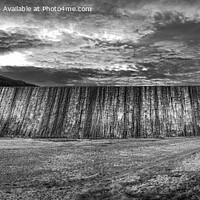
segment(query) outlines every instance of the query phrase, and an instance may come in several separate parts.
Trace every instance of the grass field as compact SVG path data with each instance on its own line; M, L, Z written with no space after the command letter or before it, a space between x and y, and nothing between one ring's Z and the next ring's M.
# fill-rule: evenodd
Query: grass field
M98 140L94 141L86 140L73 141L55 140L10 139L0 139L0 199L27 200L37 199L46 200L67 200L83 200L98 200L102 199L125 200L131 199L136 200L161 199L186 200L190 199L194 200L200 198L200 138L172 138L163 140L155 139L107 140Z

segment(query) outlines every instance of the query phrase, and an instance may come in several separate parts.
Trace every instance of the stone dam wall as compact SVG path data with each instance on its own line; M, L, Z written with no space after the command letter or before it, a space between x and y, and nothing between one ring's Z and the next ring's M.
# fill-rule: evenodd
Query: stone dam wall
M160 137L187 136L196 136L200 135L200 87L179 87L174 87L56 87L40 88L36 87L14 88L8 88L4 87L0 88L0 136L25 137L37 137L46 138L59 137L72 139L89 138L95 139L106 138L137 138Z

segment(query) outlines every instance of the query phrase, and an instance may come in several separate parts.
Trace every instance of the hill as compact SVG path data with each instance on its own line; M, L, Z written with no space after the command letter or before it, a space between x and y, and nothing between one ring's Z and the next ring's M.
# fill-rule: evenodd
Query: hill
M1 86L6 87L11 87L24 86L22 87L29 86L35 86L35 85L24 82L19 80L15 80L5 77L1 75L0 76L0 86L3 87Z

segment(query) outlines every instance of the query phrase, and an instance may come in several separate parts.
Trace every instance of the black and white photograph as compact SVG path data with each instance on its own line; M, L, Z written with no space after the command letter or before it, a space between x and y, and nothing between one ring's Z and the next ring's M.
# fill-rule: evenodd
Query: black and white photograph
M200 0L0 0L0 7L0 194L0 200L200 200L200 195L200 9Z

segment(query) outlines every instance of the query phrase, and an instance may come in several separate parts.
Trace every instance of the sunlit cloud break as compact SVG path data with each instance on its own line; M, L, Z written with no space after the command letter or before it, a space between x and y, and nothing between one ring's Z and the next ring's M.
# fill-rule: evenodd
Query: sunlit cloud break
M27 59L27 55L29 55L32 53L28 52L24 53L16 52L12 52L4 55L0 55L0 65L1 67L6 66L30 66L34 65L33 62L28 61Z

